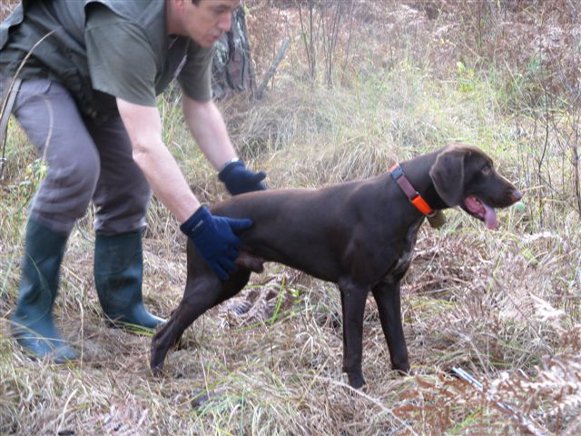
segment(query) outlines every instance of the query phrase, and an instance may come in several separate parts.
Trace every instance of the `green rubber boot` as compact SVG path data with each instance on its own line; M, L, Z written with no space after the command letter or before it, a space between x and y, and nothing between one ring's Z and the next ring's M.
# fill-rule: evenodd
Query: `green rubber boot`
M142 242L142 231L137 231L111 236L97 234L95 244L94 269L95 284L101 306L105 314L114 326L127 328L131 330L145 329L150 330L165 322L164 319L154 316L145 309L142 296L143 259Z
M43 358L47 357L56 363L63 363L77 358L77 354L61 337L54 325L52 313L54 301L57 295L59 279L59 272L68 236L51 230L30 218L26 227L25 245L25 252L22 262L20 287L16 310L12 317L12 333L26 353L36 358Z

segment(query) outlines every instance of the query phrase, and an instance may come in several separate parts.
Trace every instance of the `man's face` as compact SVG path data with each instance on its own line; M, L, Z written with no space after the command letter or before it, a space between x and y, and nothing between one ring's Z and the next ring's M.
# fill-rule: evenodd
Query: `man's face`
M181 12L181 19L183 27L187 35L203 47L209 48L226 32L231 29L232 13L236 8L240 6L240 0L200 0L196 6L191 0L187 0Z

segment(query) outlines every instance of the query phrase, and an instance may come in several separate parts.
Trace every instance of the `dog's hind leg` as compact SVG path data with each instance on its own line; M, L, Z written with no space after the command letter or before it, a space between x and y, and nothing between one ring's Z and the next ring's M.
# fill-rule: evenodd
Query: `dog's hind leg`
M221 282L215 275L196 276L188 279L182 300L167 322L153 337L151 347L150 367L153 373L157 375L161 373L167 353L171 347L177 343L186 329L200 316L209 309L238 293L247 284L250 274L249 270L240 270L230 276L229 281Z
M387 343L390 354L392 368L408 374L410 367L408 353L403 330L401 314L400 285L400 281L394 282L383 282L374 287L372 290L373 295L377 303L381 324Z
M362 371L362 345L363 323L366 300L369 290L367 287L356 284L350 279L340 279L338 284L340 289L343 317L343 340L344 348L343 371L347 373L350 385L354 388L361 388L365 383Z

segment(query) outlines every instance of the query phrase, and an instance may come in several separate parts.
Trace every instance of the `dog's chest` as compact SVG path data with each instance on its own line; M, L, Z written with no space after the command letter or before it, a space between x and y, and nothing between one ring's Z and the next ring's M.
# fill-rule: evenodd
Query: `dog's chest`
M385 279L392 280L399 280L407 271L411 263L414 248L416 243L418 230L422 223L422 219L418 222L411 226L408 230L405 238L398 254L397 260L386 274Z

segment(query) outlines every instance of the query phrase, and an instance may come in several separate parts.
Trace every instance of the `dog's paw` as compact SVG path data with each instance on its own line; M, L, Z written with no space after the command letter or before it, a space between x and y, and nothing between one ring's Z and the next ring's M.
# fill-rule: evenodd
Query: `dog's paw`
M360 389L365 385L365 381L363 375L360 373L348 373L349 384L352 388L356 389Z
M160 357L156 354L155 350L152 350L152 354L150 360L150 370L152 375L157 378L163 376L164 372L163 370L164 366L164 360L159 358Z
M398 376L409 376L413 375L411 370L409 364L404 364L406 365L392 365L392 370L396 372Z
M150 367L151 375L152 373L153 377L158 378L162 377L164 375L163 366L157 366L155 367Z

